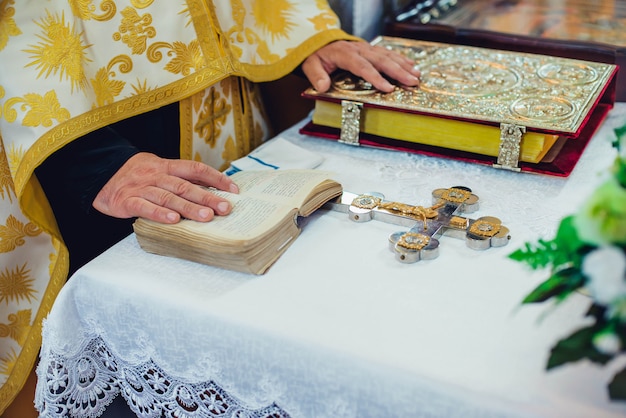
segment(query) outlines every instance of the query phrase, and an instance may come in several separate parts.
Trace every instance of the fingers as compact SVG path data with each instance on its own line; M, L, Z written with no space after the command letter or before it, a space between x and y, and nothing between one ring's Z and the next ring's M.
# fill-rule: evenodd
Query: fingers
M235 193L239 192L237 185L233 182L231 178L207 165L200 162L188 160L162 160L167 165L166 172L171 175L179 178L187 180L193 183L210 187L214 187L218 189Z
M379 46L373 46L369 45L362 53L376 70L385 74L398 82L402 85L409 86L417 86L419 83L420 72L416 67L414 61L398 53Z
M312 54L302 63L302 69L307 78L315 89L320 92L325 92L330 88L331 80L329 75L334 69L329 71L324 68L323 63L319 56L316 54Z
M213 219L215 215L226 215L233 209L229 201L218 196L203 186L210 186L238 194L238 188L230 178L210 167L198 162L182 160L165 160L148 153L141 153L134 156L109 180L98 194L93 203L94 208L107 215L121 218L142 217L165 223L176 223L182 217L204 222Z
M135 196L127 198L124 202L125 209L134 216L116 216L125 218L134 217L140 217L167 224L171 224L179 222L181 218L180 213L159 205L153 203L146 199ZM102 212L114 217L114 215L110 213L106 213L97 206L98 198L94 203L94 207Z
M415 69L414 64L411 60L396 52L378 46L374 46L364 43L356 42L353 46L356 50L356 54L344 64L342 68L370 82L376 89L386 92L393 91L394 87L382 74L385 74L392 79L403 85L410 86L415 86L419 84L419 71Z
M124 199L123 204L124 209L135 216L151 219L163 223L177 223L182 217L202 222L211 221L215 215L225 215L229 213L232 208L229 202L219 199L213 195L215 202L211 204L217 209L213 209L210 205L203 205L192 202L187 198L158 187L149 187L144 189L140 196L137 194ZM195 187L200 190L198 186Z
M338 68L348 71L368 81L376 88L384 92L393 92L394 86L382 74L386 75L404 86L415 86L419 84L419 72L415 67L415 63L408 58L394 51L378 46L373 46L365 42L336 41L323 47L310 56L302 65L303 71L316 90L323 92L330 88L330 81L329 74Z

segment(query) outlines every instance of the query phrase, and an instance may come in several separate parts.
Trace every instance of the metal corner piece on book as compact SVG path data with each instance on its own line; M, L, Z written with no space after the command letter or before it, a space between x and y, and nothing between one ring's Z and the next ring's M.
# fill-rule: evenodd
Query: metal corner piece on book
M360 146L359 140L361 124L361 112L363 105L362 103L348 100L342 100L341 104L342 108L341 123L341 128L339 142L345 143L351 145Z
M497 163L493 164L494 167L518 172L522 169L518 166L520 155L521 141L523 136L526 131L526 127L514 124L500 123L500 130L501 132L500 137L499 154L497 159Z

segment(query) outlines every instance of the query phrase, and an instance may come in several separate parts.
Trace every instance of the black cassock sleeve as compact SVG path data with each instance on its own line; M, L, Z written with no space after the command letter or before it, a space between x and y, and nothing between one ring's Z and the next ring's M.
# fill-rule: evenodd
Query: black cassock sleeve
M74 141L58 151L46 160L36 171L38 177L50 199L51 195L62 194L62 199L57 207L61 211L65 208L70 206L87 214L93 210L92 203L98 193L104 185L125 162L140 150L110 126L91 133Z
M101 214L92 207L93 200L100 190L128 159L139 152L150 152L165 158L179 158L179 130L178 105L174 104L97 130L77 139L56 152L34 171L51 205L64 240L70 251L71 272L132 232L132 219L118 219Z

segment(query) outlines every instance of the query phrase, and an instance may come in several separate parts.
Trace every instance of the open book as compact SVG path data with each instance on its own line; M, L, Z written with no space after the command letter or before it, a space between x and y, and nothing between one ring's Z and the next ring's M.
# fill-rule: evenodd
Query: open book
M233 211L228 216L218 216L209 222L201 222L185 219L176 224L164 224L140 218L136 220L133 226L140 246L148 252L185 259L231 270L262 275L284 252L300 233L298 218L308 216L328 201L342 194L342 186L331 178L328 172L309 169L242 171L230 176L240 188L239 195L217 190L212 191L233 203Z

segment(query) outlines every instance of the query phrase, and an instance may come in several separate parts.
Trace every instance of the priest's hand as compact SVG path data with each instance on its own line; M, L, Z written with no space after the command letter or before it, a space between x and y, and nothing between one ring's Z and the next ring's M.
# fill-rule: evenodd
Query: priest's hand
M378 46L373 46L366 42L340 41L335 41L321 48L307 58L302 65L302 70L317 91L324 92L330 88L331 83L330 74L338 69L342 69L360 77L369 82L376 88L384 92L393 92L394 86L380 73L382 73L406 86L418 86L420 73L416 68L413 61L397 52Z
M230 203L199 186L211 186L221 190L238 193L238 188L228 176L202 163L196 161L164 159L149 153L138 153L129 159L104 186L94 200L93 207L104 214L119 218L141 217L164 223L176 223L183 217L203 222L213 219L215 215L227 215L232 208Z

